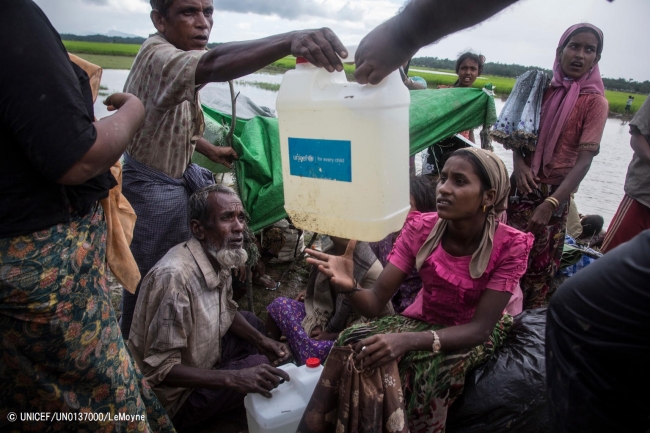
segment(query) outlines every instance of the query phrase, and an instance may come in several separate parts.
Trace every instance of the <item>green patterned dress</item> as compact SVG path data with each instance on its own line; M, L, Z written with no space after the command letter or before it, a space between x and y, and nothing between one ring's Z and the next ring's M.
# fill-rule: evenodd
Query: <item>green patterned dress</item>
M448 408L463 391L466 374L486 360L503 342L513 322L511 315L504 314L485 343L472 349L453 352L442 352L436 355L429 351L412 351L405 354L399 361L398 365L410 433L444 433ZM442 329L444 326L436 325L399 315L382 318L369 323L352 326L341 333L336 345L345 345L376 334L411 332L421 332Z

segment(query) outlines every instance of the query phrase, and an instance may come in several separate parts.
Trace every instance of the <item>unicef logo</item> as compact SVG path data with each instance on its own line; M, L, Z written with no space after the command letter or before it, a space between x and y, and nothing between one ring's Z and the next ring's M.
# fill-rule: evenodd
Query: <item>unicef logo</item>
M306 162L304 161L313 162L314 160L314 156L312 155L305 155L295 154L297 155L293 155L293 160L300 162Z

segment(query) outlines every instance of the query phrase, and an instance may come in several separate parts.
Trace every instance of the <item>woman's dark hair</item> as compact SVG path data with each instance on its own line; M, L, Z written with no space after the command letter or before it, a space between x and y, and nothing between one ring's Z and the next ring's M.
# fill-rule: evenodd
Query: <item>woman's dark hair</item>
M467 59L470 59L474 61L478 64L478 72L477 76L480 76L482 74L484 65L486 58L482 55L478 55L471 52L467 52L460 55L456 62L455 69L456 73L458 74L462 63ZM454 83L453 87L460 87L460 78Z
M478 73L479 77L482 74L486 58L482 55L480 55L470 52L462 53L457 60L455 67L455 70L458 75L460 67L464 60L468 59L472 60L478 64Z
M598 234L602 230L604 223L604 218L600 215L587 215L581 219L582 231L580 238L589 238L593 236Z
M414 199L417 211L424 213L436 211L436 182L431 180L426 176L412 176L410 179L410 194Z
M481 183L481 192L484 192L492 188L488 173L479 160L472 152L463 149L459 149L451 154L447 161L454 156L463 158L471 164Z
M580 33L589 32L596 36L598 42L597 51L597 55L601 55L603 47L603 42L600 36L597 31L589 27L580 27L572 32L566 39L562 47L563 50L566 47L570 41L572 37Z

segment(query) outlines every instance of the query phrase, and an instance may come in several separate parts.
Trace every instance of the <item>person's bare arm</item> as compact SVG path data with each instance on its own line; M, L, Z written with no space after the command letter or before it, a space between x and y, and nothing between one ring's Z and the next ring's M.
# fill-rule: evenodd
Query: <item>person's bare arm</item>
M630 145L636 155L644 162L648 165L650 165L650 144L647 140L643 135L637 133L633 133L630 140Z
M345 48L336 35L328 28L313 30L296 31L256 40L226 43L215 47L206 53L200 60L195 73L195 81L197 85L212 82L222 82L241 77L254 72L288 55L300 56L305 58L314 65L324 68L331 72L335 70L341 71L343 66L339 57L348 57Z
M195 150L210 159L211 161L222 164L229 168L231 167L233 162L239 158L238 154L232 147L226 146L215 146L203 138L200 138L197 142Z
M287 360L290 356L290 352L285 344L274 340L261 333L248 322L241 313L237 312L231 325L229 331L240 338L254 345L276 365L280 364Z
M404 82L405 86L410 90L423 90L427 88L427 86L420 82L412 80L411 78L407 78Z
M475 25L497 13L518 0L411 0L400 14L381 24L363 38L356 52L355 60L356 66L355 77L358 82L376 84L411 58L419 49L455 32Z
M210 389L229 388L243 394L252 393L258 393L268 398L272 397L270 391L276 387L282 379L289 381L289 376L285 371L263 364L250 368L239 370L230 370L202 369L176 364L168 373L162 383L169 386L187 388L206 388Z
M513 175L516 184L517 190L523 194L531 193L538 186L540 179L532 173L531 168L526 163L524 158L521 154L519 150L513 150Z
M271 396L270 391L278 385L281 379L289 380L288 375L284 371L265 364L242 370L230 370L202 369L179 364L175 364L162 381L165 385L188 388L198 387L214 389L226 387L245 394L251 392L259 393L267 397ZM238 311L228 331L258 347L265 348L269 350L286 348L285 346L266 337L248 323L248 322ZM276 345L266 344L267 340L272 341Z
M97 133L96 141L83 157L56 181L64 185L79 185L96 176L109 170L121 156L144 120L144 107L138 98L128 93L117 93L108 97L104 103L108 106L109 111L118 110L115 114L94 122Z
M579 151L576 163L557 189L552 195L560 203L568 199L570 195L579 185L587 173L589 169L595 154L590 151ZM550 202L544 201L536 208L525 231L537 234L548 224L554 212L554 207Z
M472 348L486 342L501 316L511 297L511 293L486 289L481 297L471 322L461 325L453 326L435 331L439 337L442 351L450 352ZM359 363L363 361L364 368L372 369L378 367L411 351L432 351L433 336L432 332L412 332L410 333L378 334L359 341L355 346L356 356L355 360Z

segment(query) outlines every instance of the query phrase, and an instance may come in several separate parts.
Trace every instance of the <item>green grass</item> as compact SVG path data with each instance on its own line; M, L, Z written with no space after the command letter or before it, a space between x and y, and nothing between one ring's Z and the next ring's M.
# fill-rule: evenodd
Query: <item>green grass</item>
M266 90L274 91L278 92L280 88L280 84L276 83L268 83L266 82L252 81L236 80L236 83L243 85L246 85L255 87Z
M606 90L605 95L609 102L609 108L610 112L613 112L623 114L625 113L624 109L627 100L630 93L626 93L617 91L612 91ZM648 95L632 94L634 98L631 108L631 113L635 113L641 106L646 99Z
M76 53L77 52L73 53L84 59L105 69L131 69L135 57L119 56Z
M495 91L498 95L508 96L513 89L516 79L514 78L485 75L483 75L475 82L473 87L481 88L487 83L491 83L496 86ZM609 103L609 111L615 113L624 114L625 104L630 93L606 90L605 95ZM438 85L452 85L456 80L456 76L444 75L430 73L418 72L413 71L410 76L418 75L426 80L430 88L434 88ZM634 94L634 101L631 108L631 113L635 113L641 106L647 97L646 95ZM412 66L412 69L429 70L434 70L429 68ZM452 73L454 71L444 71ZM436 71L442 71L437 68Z
M426 80L430 88L434 88L438 85L452 85L456 82L457 78L454 71L450 70L445 70L416 66L412 66L410 71L409 76L420 76ZM481 88L488 83L492 83L495 87L495 92L499 95L509 95L511 92L516 80L513 78L488 75L481 75L474 84L473 87L477 88ZM447 75L414 71L412 69L425 70L451 73L455 75Z
M109 55L118 56L135 56L138 52L141 46L137 44L128 44L108 43L98 42L76 41L63 41L64 45L69 52L87 54Z
M287 70L295 68L295 56L288 56L275 62L271 64L271 68L276 68L282 70ZM355 69L355 65L344 64L344 70L349 80L353 79L353 74Z
M485 75L475 83L475 87L480 88L486 84L491 83L496 86L496 93L509 95L516 79L502 77L490 76ZM426 80L430 88L434 88L438 85L453 85L457 79L457 76L419 72L411 72L409 76L420 76ZM281 69L293 69L295 66L295 58L292 56L288 56L273 63L272 66ZM345 64L344 69L349 78L353 73L356 66ZM421 67L412 67L416 69L429 70L434 71L433 69ZM441 71L444 72L454 72L452 71Z

